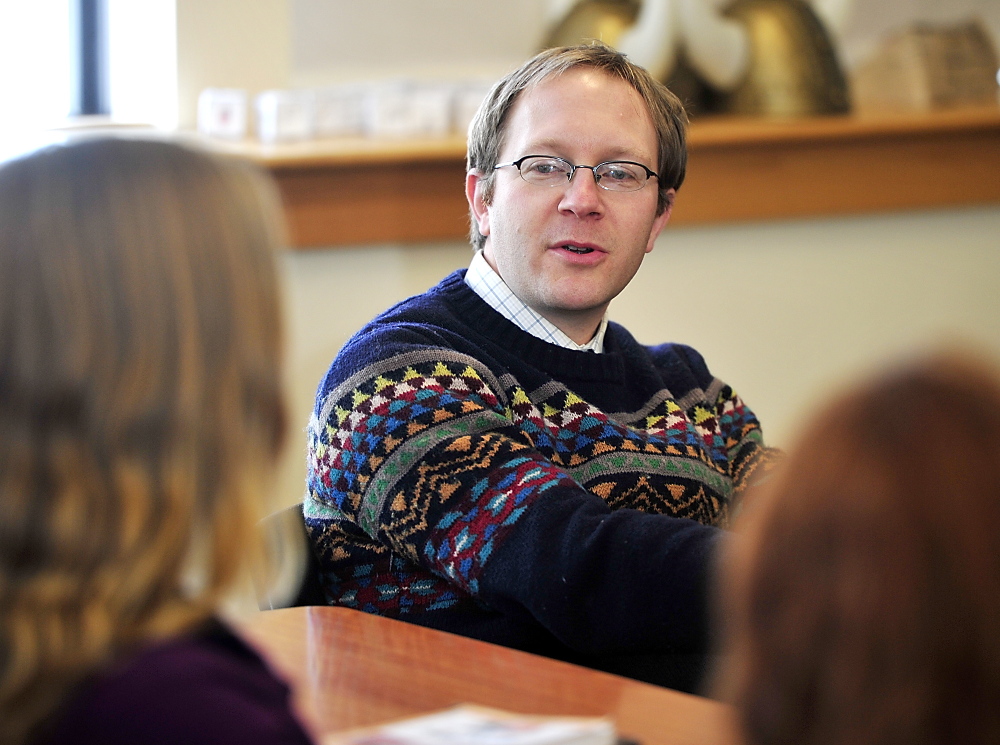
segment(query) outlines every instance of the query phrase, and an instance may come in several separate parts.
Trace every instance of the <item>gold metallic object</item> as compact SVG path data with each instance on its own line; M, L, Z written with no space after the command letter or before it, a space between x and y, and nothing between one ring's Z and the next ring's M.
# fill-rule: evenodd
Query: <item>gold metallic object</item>
M844 113L849 110L846 80L838 63L829 35L813 10L801 0L738 0L724 12L729 17L741 21L747 31L750 44L750 62L746 76L733 91L723 95L721 109L732 113L775 116L795 116L821 114Z
M583 0L574 4L566 14L550 31L543 43L544 48L578 44L597 39L611 46L615 46L624 32L635 23L642 0Z
M827 31L811 7L801 0L736 0L723 14L742 23L748 35L750 58L747 72L732 91L709 90L682 56L677 62L671 79L664 81L681 97L692 112L713 111L765 116L793 116L842 113L849 111L848 88ZM550 32L544 43L545 47L576 44L598 38L614 46L639 15L640 0L579 0Z

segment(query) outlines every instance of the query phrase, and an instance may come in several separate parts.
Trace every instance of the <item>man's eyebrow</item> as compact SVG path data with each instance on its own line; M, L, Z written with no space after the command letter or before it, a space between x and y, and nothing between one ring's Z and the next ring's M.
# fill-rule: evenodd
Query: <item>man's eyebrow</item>
M550 138L530 141L523 155L531 154L540 155L550 155L566 159L565 151L573 144ZM644 156L640 155L638 151L627 146L611 147L599 162L622 160L642 162Z

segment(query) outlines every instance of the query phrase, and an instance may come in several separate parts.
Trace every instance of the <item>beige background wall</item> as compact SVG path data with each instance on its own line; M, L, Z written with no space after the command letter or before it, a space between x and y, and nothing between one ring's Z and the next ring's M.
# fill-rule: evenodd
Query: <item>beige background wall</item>
M679 341L698 347L718 375L732 384L759 414L768 440L781 445L789 443L802 414L842 381L896 356L962 337L1000 358L1000 206L915 213L667 229L630 288L612 305L611 314L644 342ZM544 0L511 0L511 4L476 0L378 0L352 4L322 0L177 0L179 90L182 125L193 126L196 93L206 86L237 86L253 91L282 85L313 85L366 72L371 77L401 73L439 75L501 74L531 52L548 6ZM306 426L316 385L341 344L368 319L394 302L433 285L448 272L468 263L469 247L459 243L412 246L383 245L288 253L282 258L287 288L289 347L288 385L293 427L292 440L276 489L277 504L291 503L301 497ZM891 25L886 16L905 20L926 6L948 6L955 15L970 9L997 15L999 0L958 0L930 4L911 0L856 0L871 24ZM934 184L913 184L914 189L934 189Z
M626 325L642 342L681 341L702 351L713 371L736 388L761 418L767 439L782 446L790 441L802 415L834 387L886 360L957 339L972 342L1000 360L1000 206L931 212L666 230L629 288L611 305L611 318ZM289 331L289 389L295 429L279 482L279 500L290 503L302 495L304 435L316 385L338 349L357 328L393 302L432 286L449 271L468 264L469 246L455 243L442 245L386 246L295 252L285 254Z

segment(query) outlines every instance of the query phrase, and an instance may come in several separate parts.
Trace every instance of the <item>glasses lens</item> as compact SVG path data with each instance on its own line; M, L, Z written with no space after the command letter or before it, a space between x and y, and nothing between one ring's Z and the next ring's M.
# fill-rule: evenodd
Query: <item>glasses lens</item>
M572 166L567 162L557 158L534 157L523 160L519 168L521 176L525 181L546 185L554 185L567 182L569 174L572 170Z
M596 174L600 186L608 190L617 191L634 191L642 188L648 178L645 170L637 165L625 162L609 162L600 165L596 170Z

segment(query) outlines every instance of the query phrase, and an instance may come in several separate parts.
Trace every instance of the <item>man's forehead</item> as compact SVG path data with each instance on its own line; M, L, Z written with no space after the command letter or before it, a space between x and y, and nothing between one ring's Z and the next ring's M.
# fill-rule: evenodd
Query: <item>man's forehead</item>
M621 77L589 65L582 65L561 71L551 73L530 82L513 101L512 109L527 98L546 101L556 97L584 97L596 91L619 86L641 98L633 86Z
M571 126L577 130L589 130L592 123L596 129L599 120L606 125L606 117L599 116L610 111L617 112L621 118L621 127L615 129L614 134L620 136L620 142L607 142L612 151L608 157L626 156L639 157L646 148L635 139L635 128L645 129L640 122L650 125L646 133L652 133L655 147L656 132L648 106L638 91L624 79L591 66L580 66L536 80L526 87L514 101L504 122L501 143L501 149L513 138L517 145L549 149L565 145L575 139L573 133L567 132L565 116L572 114Z

